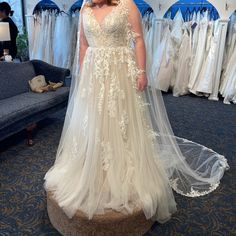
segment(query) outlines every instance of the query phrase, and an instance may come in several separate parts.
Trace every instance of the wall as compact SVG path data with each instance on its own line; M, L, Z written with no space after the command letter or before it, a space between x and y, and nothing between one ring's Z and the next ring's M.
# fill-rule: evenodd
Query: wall
M236 0L209 0L210 3L215 6L218 11L221 18L225 19L229 18L236 9ZM156 14L158 18L162 18L167 10L175 3L178 1L174 0L146 0L147 3L152 7ZM70 7L77 1L74 0L54 0L54 1L58 6L61 10L68 11L69 11ZM27 14L30 15L32 14L34 8L39 1L40 0L25 0L26 2L27 10ZM226 9L226 7L226 2L230 8ZM190 0L193 1L195 0Z

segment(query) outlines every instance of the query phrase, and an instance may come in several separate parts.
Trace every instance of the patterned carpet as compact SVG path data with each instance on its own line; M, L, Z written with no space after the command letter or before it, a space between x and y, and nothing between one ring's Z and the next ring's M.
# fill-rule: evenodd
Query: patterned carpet
M175 98L170 94L165 94L164 97L171 122L176 135L198 142L213 149L227 157L231 169L225 175L219 188L214 192L207 196L195 199L191 199L176 195L176 200L178 204L178 211L169 222L163 225L158 224L154 224L152 228L146 235L167 236L231 236L236 235L236 105L227 106L221 102L211 102L203 98L198 98L190 96ZM52 228L47 215L45 193L43 187L43 177L46 172L53 163L62 128L65 111L62 111L40 123L38 131L35 137L36 145L30 148L25 145L25 132L22 132L0 143L0 236L55 236L60 235Z

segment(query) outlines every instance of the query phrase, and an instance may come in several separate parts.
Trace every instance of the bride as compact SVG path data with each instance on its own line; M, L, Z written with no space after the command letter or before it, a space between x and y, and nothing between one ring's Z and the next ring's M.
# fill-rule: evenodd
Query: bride
M132 0L93 0L84 4L81 12L80 27L79 53L80 69L72 87L63 130L54 165L45 175L45 189L52 193L59 205L71 219L78 210L84 212L91 220L95 214L104 214L105 210L110 209L131 215L135 208L142 209L147 219L152 219L162 223L166 222L176 210L176 204L172 189L185 196L192 197L202 196L216 189L225 171L228 167L226 159L212 150L195 143L174 136L168 120L160 91L155 90L153 75L145 72L146 63L145 52L140 13Z

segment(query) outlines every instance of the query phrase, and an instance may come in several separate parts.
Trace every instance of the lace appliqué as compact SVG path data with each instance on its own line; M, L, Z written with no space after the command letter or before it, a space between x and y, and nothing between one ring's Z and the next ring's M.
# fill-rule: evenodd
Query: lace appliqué
M205 191L202 191L196 190L192 187L191 186L191 191L189 192L184 192L178 187L178 183L179 179L177 178L173 180L170 180L170 184L173 190L178 193L184 196L191 197L198 197L206 195L212 192L217 189L220 183L218 182L219 183L209 185L209 190Z
M101 116L103 109L104 98L105 94L105 86L104 82L101 82L100 85L100 90L98 98L98 111Z
M118 77L117 79L117 71L115 73L113 68L110 67L110 61L112 61L117 67L118 72L120 67L123 68L123 64L127 64L127 61L133 61L130 58L131 52L129 48L122 47L120 48L106 48L100 47L102 48L88 48L87 50L86 57L94 57L94 61L95 65L93 69L93 77L89 78L90 82L89 81L88 96L97 85L99 90L97 100L98 98L98 110L99 114L102 114L106 93L108 96L108 108L110 117L116 117L116 104L118 99L124 99L126 98L124 90L120 88L120 82ZM127 79L130 79L128 75L127 74Z
M129 122L128 115L126 111L123 111L120 122L119 123L119 124L121 131L123 139L126 141L128 140L127 131L128 124Z
M82 128L84 137L85 135L86 137L86 133L88 125L88 115L86 115L83 121Z
M101 146L102 150L101 153L102 163L102 167L104 171L108 171L109 167L110 167L110 163L112 159L112 149L110 143L111 142L103 142L105 141L101 142Z
M126 39L125 34L125 30L124 30L127 13L126 8L123 6L125 5L124 0L121 0L116 7L113 8L111 12L106 15L101 23L98 22L94 14L92 9L89 7L86 8L84 12L83 18L84 28L85 34L88 41L89 45L94 46L101 46L103 45L107 47L112 46L123 46L126 44L125 39Z
M141 111L141 112L145 112L147 108L147 107L151 105L150 103L145 102L141 94L140 96L140 93L137 93L136 96L136 100L139 107Z
M72 141L70 145L71 145L71 148L70 149L72 158L76 158L78 156L79 148L79 147L76 137L73 136Z
M115 74L112 74L111 77L111 81L108 96L108 110L110 117L116 117L117 107L117 101L120 90L120 84L118 79Z

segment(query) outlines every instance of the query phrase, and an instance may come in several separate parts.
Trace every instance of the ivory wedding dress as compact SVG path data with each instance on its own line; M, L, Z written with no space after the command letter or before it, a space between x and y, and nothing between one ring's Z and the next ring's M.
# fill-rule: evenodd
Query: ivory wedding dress
M198 42L196 50L196 54L194 56L191 72L189 82L189 88L190 92L194 94L198 94L196 90L196 85L200 75L203 64L204 59L207 40L207 31L209 22L208 17L208 12L205 12L204 15L203 19L200 21L199 25Z
M176 73L176 79L175 84L173 88L173 95L177 97L180 96L182 96L188 94L188 86L190 74L191 53L191 44L190 37L188 31L188 25L186 24L184 25L185 27L182 42L179 51L179 56L177 64L177 67L178 69Z
M117 6L99 23L90 7L85 8L81 16L81 32L83 32L89 45L85 54L82 66L75 82L68 106L65 122L54 166L45 175L45 190L52 192L59 205L69 217L73 217L77 210L83 211L90 219L96 214L103 214L107 208L127 214L131 214L135 208L141 208L145 214L147 219L151 218L162 223L170 219L172 213L176 212L176 205L171 187L179 193L189 197L201 196L214 190L218 185L224 171L228 167L226 159L213 151L202 146L183 139L175 138L171 130L160 93L151 86L143 93L137 90L136 81L139 71L137 67L134 50L135 37L141 32L134 32L133 27L134 21L130 19L133 12L130 8L131 0L120 0Z

